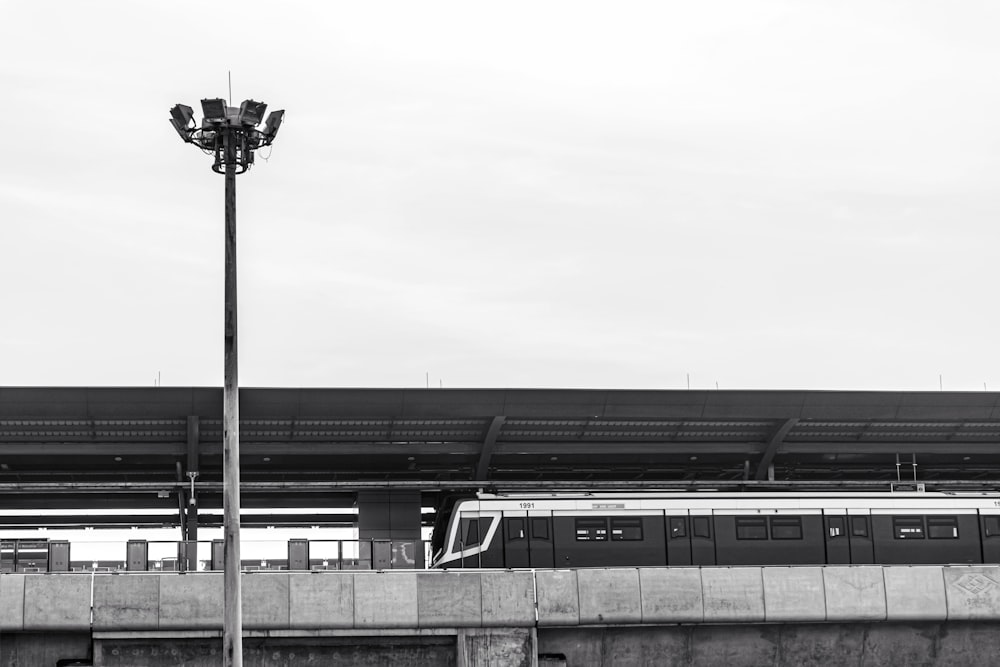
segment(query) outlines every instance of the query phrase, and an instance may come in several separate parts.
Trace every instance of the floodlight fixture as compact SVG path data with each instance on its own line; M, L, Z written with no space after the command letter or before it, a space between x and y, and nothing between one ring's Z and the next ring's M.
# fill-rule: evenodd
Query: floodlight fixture
M177 132L185 142L192 142L191 135L195 127L193 113L193 109L187 105L177 104L170 111L172 117L171 122Z
M254 151L262 146L271 145L283 118L284 111L271 112L262 130L257 128L267 109L266 103L249 99L244 101L239 108L229 107L225 99L213 98L201 100L204 117L200 126L195 122L193 110L186 105L178 104L171 109L171 123L183 141L194 144L216 157L211 169L225 175L229 166L234 166L236 174L245 173L254 163Z
M266 120L263 132L264 140L264 145L270 145L273 141L283 120L284 110L272 111Z
M206 121L224 121L227 116L227 107L226 100L218 98L212 99L204 99L201 101L204 117Z
M239 120L243 125L257 126L262 120L267 107L266 103L256 101L248 99L241 103L239 114Z

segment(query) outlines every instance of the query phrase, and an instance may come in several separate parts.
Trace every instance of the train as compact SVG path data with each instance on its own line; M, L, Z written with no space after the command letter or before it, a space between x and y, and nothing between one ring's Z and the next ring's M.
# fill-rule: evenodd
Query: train
M457 500L441 534L436 536L431 567L442 569L483 568L538 568L862 564L949 564L1000 563L1000 494L993 492L923 492L919 491L778 493L680 492L653 493L604 493L505 495L481 494L477 497Z
M869 492L783 492L665 491L661 492L490 494L456 498L451 506L442 508L430 545L420 540L288 540L285 548L257 557L245 551L242 570L353 570L424 569L514 568L547 568L863 564L902 565L1000 563L1000 493L899 491ZM68 540L0 539L0 572L49 572L206 571L222 569L222 540L207 542L150 542L134 538L96 559L81 559Z

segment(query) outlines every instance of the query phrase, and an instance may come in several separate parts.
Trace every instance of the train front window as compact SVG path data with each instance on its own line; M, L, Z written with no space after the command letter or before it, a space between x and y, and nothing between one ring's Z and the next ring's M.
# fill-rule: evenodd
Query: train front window
M463 544L466 547L473 546L479 543L479 519L463 519L464 528L463 535L464 533Z
M480 545L482 539L489 531L494 519L491 517L487 518L462 518L458 537L460 549L466 549Z

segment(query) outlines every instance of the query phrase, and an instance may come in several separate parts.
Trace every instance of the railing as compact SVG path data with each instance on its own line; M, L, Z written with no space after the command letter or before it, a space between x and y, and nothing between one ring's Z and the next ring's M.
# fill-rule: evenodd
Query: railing
M223 570L223 541L168 541L130 540L126 542L88 542L3 540L0 549L0 572L186 572L219 571ZM423 569L430 561L430 542L419 540L361 540L292 539L265 541L241 541L241 569L246 572L263 571L376 570L401 569Z

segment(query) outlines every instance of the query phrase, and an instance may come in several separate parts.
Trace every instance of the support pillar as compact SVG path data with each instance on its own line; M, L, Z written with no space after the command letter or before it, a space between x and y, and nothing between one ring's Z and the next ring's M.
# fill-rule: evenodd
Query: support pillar
M357 500L359 515L359 537L363 556L370 549L371 568L376 569L395 569L420 568L425 566L421 538L421 495L419 491L363 491L358 493Z

